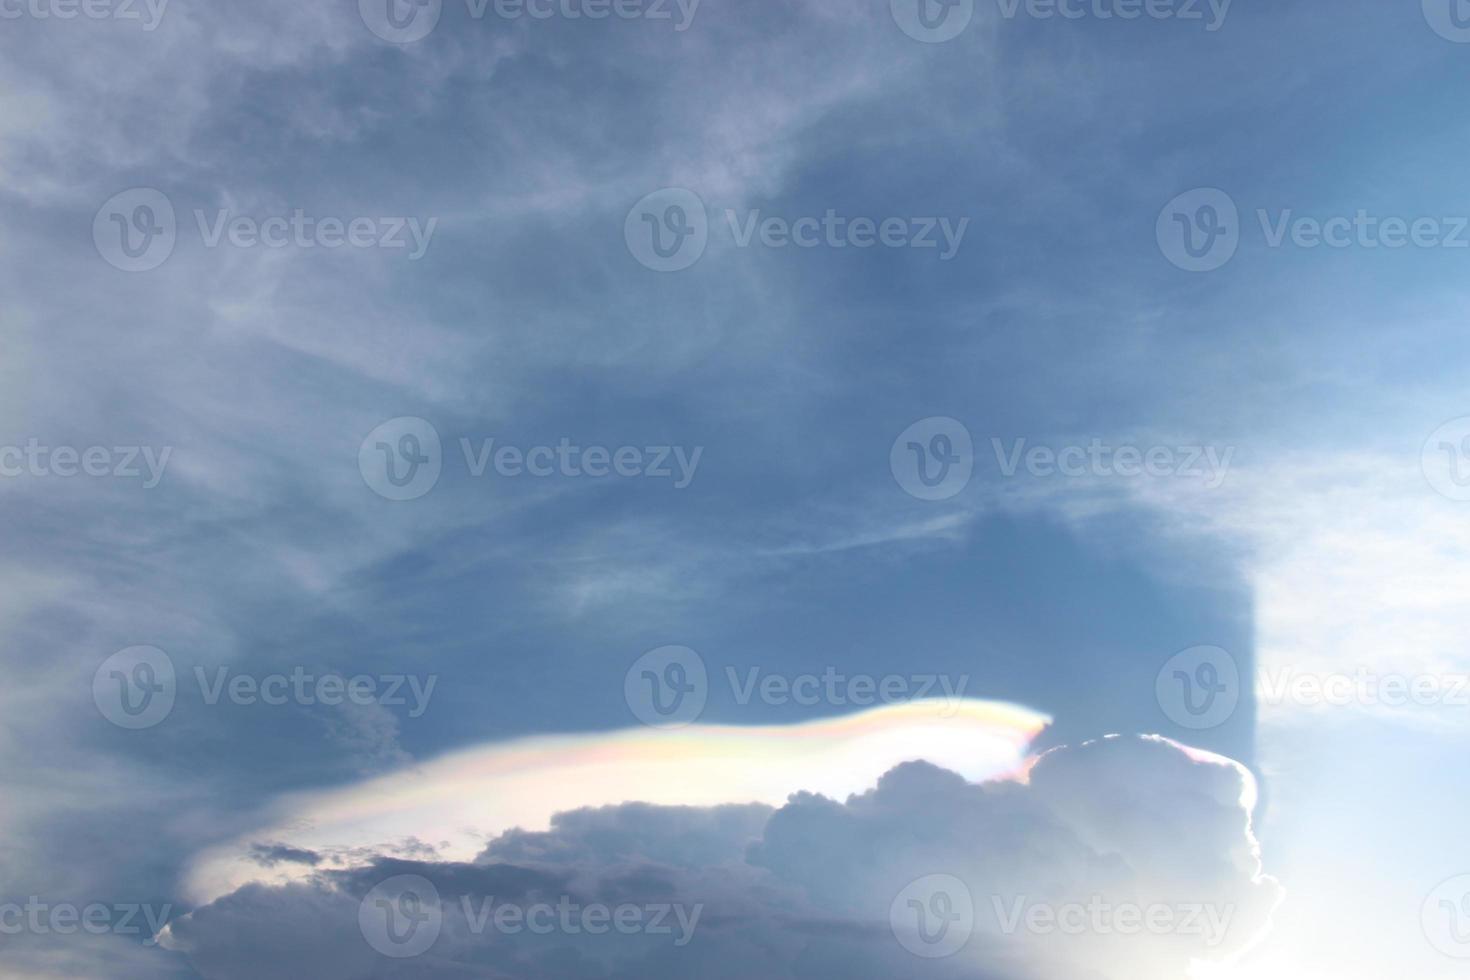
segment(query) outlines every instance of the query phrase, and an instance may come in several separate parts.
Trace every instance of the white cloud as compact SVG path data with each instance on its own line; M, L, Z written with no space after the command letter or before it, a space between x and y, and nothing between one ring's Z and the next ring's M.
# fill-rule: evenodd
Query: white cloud
M635 793L643 801L661 804L777 803L805 788L840 797L869 785L886 769L906 760L928 758L976 780L1011 772L1023 763L1026 746L1049 719L1019 706L973 701L934 700L884 706L853 715L786 726L728 726L700 724L674 730L634 729L609 734L534 737L470 748L344 788L291 797L272 803L249 833L193 859L185 886L192 900L209 901L254 881L277 883L301 877L313 869L290 866L263 868L252 857L261 841L328 855L330 869L358 862L363 851L405 855L384 842L410 840L435 841L446 859L468 861L489 838L513 829L544 830L555 813L582 806L622 803Z
M471 969L502 977L878 977L907 976L998 978L1068 975L1124 980L1183 977L1192 959L1221 960L1248 947L1267 925L1281 891L1263 874L1244 801L1254 796L1251 777L1241 766L1158 739L1118 738L1050 751L1031 768L1028 781L975 783L927 763L905 763L845 802L809 793L794 794L784 806L666 807L629 804L562 813L545 833L511 832L490 843L472 864L384 859L345 870L319 871L289 886L247 886L178 920L164 939L210 980L299 972L342 980L372 976L392 965L395 976L450 977ZM684 912L687 943L654 933L596 936L560 924L545 935L475 927L475 912L490 906L675 906ZM436 892L437 939L422 956L391 961L377 957L359 925L359 909L374 887L403 874L428 879ZM957 924L965 942L954 955L937 960L914 955L904 944L903 894L938 872L974 916ZM1048 931L1034 914L1010 924L1014 908L1067 910L1076 906L1107 910L1130 908L1179 913L1164 929L1125 929L1123 918L1093 917L1082 930ZM1184 921L1189 909L1214 918L1218 934Z

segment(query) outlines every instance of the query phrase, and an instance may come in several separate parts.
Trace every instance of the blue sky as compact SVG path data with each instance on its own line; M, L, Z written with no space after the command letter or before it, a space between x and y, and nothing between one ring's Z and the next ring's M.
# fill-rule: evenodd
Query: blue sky
M883 924L865 968L1020 978L1083 958L1100 977L1373 977L1391 965L1431 979L1462 970L1470 924L1470 848L1463 839L1466 518L1465 275L1470 239L1462 98L1470 55L1452 1L1154 5L1171 16L1108 17L1128 0L1063 6L922 2L937 41L903 0L647 4L598 20L570 0L543 19L448 1L392 7L416 39L393 35L386 2L98 4L67 20L65 0L0 4L0 331L0 488L9 545L0 556L0 772L0 951L8 976L236 977L333 965L344 976L453 976L468 964L509 976L659 976L724 967L764 976L859 976L850 952L812 936L861 935L898 885L942 870L976 894L998 879L1117 888L1115 861L1132 869L1131 894L1185 895L1260 914L1234 958L1091 935L1075 950L985 935L945 958L911 957ZM708 924L683 955L634 945L483 949L448 927L440 949L402 963L364 946L355 910L389 870L445 883L598 881L606 894L636 895L644 878L738 920L770 893L779 916L729 933ZM861 714L862 698L740 696L750 671L782 680L836 674L1003 702L1049 718L1038 777L1007 796L1001 738L960 787L925 769L827 779L853 756L766 756L805 725ZM614 731L655 732L697 760L718 726L744 767L795 773L774 799L704 797L688 771L653 777L624 760L574 805L612 807L546 827L556 766L612 751ZM501 811L489 781L467 855L402 822L341 829L321 814L449 792L447 756L493 769L530 750L546 777ZM634 664L665 646L688 648L704 671L703 708L689 730L647 729ZM4 930L6 907L142 905L185 923L158 947L137 934ZM225 895L195 888L212 855L255 844L315 855ZM1171 695L1175 656L1204 648L1181 673L1198 686L1232 665L1231 709L1204 725ZM873 729L930 763L996 720L917 737L911 717L879 714ZM371 678L363 703L258 697L268 678ZM126 693L164 662L175 687L167 715L129 728ZM923 861L894 845L877 811L937 822ZM1407 705L1362 686L1390 675L1427 695ZM438 477L394 490L390 477L421 455ZM782 794L832 786L856 795L827 806ZM303 904L323 912L320 944L302 949ZM1294 685L1354 678L1335 704ZM1038 855L1033 867L986 864L1007 847ZM1233 780L1259 785L1249 828ZM1154 733L1237 762L1159 748ZM664 272L650 231L681 244ZM643 843L613 851L605 819ZM1098 809L1111 787L1134 787L1118 811ZM257 901L260 934L229 917ZM526 470L576 446L578 464ZM1191 259L1177 228L1211 244Z

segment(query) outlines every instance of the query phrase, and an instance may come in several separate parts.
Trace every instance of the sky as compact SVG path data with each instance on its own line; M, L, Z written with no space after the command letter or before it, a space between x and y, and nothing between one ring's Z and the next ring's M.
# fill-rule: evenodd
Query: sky
M1296 980L1461 976L1470 957L1470 866L1464 748L1470 729L1470 403L1465 384L1470 198L1463 185L1470 7L1461 0L741 0L256 0L0 0L0 666L0 977L45 978L873 977Z

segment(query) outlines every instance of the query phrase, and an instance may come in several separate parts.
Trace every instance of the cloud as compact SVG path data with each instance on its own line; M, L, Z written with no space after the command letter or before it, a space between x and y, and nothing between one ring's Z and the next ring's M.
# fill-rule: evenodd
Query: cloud
M407 764L411 759L398 745L399 725L397 717L387 708L377 703L361 704L344 703L323 720L329 740L346 750L350 759L364 775Z
M573 864L597 860L646 860L679 867L691 867L736 860L743 855L741 842L756 839L774 808L760 804L705 807L656 806L643 803L627 803L619 805L557 813L548 832L513 830L492 841L478 859L482 862Z
M262 841L322 855L321 872L359 866L367 854L422 861L426 841L438 860L472 861L488 840L504 835L497 846L516 856L554 845L557 840L524 833L551 829L556 813L627 801L632 786L644 803L705 806L754 802L776 805L803 788L840 798L868 787L890 767L923 756L976 780L999 777L1023 766L1028 745L1048 721L1048 717L1020 706L969 699L932 699L872 708L864 712L792 725L742 726L695 724L677 730L633 729L613 733L526 738L474 747L343 787L273 801L241 837L193 856L184 880L190 900L205 903L250 883L279 884L303 878L310 870L294 863L263 868L255 856Z
M256 844L251 847L251 858L263 867L272 867L284 862L304 864L314 866L321 862L321 856L311 851L282 845Z
M1249 817L1255 784L1243 766L1157 737L1128 737L1054 749L1037 759L1024 779L976 783L926 762L893 767L872 788L841 800L799 792L782 805L666 806L632 803L560 813L546 832L506 832L468 863L383 858L280 886L250 884L174 922L163 938L209 980L304 974L338 980L373 977L642 978L888 978L899 976L1022 978L1068 975L1114 980L1183 977L1192 960L1219 960L1247 948L1268 925L1281 889L1262 869ZM925 924L912 917L929 911L941 916Z

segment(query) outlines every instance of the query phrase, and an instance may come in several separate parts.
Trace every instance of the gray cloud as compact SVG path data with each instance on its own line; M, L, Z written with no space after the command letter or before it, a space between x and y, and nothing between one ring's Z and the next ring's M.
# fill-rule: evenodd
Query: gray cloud
M547 833L510 832L492 842L472 865L384 858L281 888L246 887L176 922L165 940L209 980L303 974L329 978L494 976L527 980L704 977L746 978L877 977L1025 978L1064 975L1123 980L1182 977L1191 958L1214 959L1246 948L1266 927L1281 890L1262 870L1247 808L1255 790L1244 768L1158 738L1112 738L1049 751L1033 766L1027 782L968 783L954 773L918 761L893 769L871 790L842 801L798 793L784 806L658 807L635 803L561 814ZM436 941L420 955L397 960L376 953L358 916L384 886L407 876L428 881L437 895ZM959 949L943 959L917 956L904 944L905 896L932 897L923 884L938 874L972 912ZM669 932L590 935L580 912L596 906L645 910L668 907ZM545 935L494 926L496 909L572 909ZM1131 908L1171 921L1162 929L1130 928L1121 911ZM1049 927L1047 909L1081 928Z
M255 844L250 850L250 858L264 867L273 867L282 863L296 863L314 866L320 863L322 857L314 851L277 844Z

